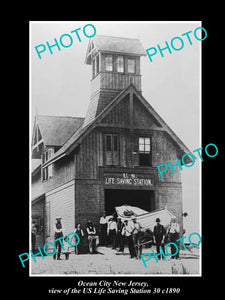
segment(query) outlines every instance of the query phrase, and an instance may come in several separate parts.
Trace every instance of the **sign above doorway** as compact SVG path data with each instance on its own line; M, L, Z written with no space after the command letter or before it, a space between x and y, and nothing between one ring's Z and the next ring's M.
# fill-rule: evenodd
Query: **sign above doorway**
M153 176L147 175L146 174L144 175L133 173L105 173L104 176L104 184L107 185L118 185L141 186L153 186Z

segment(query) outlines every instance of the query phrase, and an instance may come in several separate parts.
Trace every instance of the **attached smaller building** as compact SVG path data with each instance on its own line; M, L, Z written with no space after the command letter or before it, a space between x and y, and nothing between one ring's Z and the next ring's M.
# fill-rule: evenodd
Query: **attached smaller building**
M67 162L63 161L47 167L43 167L45 162L49 160L62 146L67 141L71 135L79 129L83 122L84 118L50 116L43 116L39 115L35 117L33 130L32 145L32 219L35 223L37 228L37 246L43 247L43 246L49 239L52 240L53 225L57 216L63 216L63 219L66 230L72 232L75 226L74 215L71 211L74 212L74 201L75 197L74 192L74 175L75 173L73 163L70 159Z

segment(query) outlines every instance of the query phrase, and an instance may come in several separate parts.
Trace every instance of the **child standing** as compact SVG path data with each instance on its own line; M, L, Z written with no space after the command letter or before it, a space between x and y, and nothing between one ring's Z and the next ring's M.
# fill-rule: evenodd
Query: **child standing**
M62 251L63 253L64 255L65 253L65 259L68 260L69 258L69 254L71 254L70 247L67 241L67 236L65 236L64 239L64 249L66 249Z

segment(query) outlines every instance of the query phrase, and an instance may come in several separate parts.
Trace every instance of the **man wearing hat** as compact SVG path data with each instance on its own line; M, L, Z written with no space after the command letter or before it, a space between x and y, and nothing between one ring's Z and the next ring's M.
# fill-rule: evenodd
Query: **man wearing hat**
M161 220L158 218L156 218L156 223L157 223L154 227L153 234L156 245L157 254L158 254L162 251L160 251L160 245L162 249L165 254L164 244L164 240L166 232L164 227L161 223L160 225ZM162 255L159 255L158 258L160 261L161 257Z
M141 226L139 222L137 222L137 220L135 216L134 216L130 219L132 219L134 227L133 234L133 239L136 252L137 254L138 252L138 250L140 242L140 235L142 227Z
M135 258L133 257L137 258L137 255L135 250L134 243L132 235L134 230L134 227L133 222L129 222L128 224L128 220L124 220L125 235L126 239L130 254L130 258Z

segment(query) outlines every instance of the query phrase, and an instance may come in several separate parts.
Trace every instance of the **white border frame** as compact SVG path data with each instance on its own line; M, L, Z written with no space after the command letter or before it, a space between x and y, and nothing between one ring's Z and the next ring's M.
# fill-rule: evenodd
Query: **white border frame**
M200 274L173 274L175 275L167 274L73 274L75 275L67 274L31 274L31 259L29 259L29 277L93 277L202 277L202 245L201 243L199 248L200 252L199 265ZM30 105L29 114L29 225L29 249L31 249L31 206L32 208L31 201L31 152L32 130L32 122L31 118L32 114L32 96L31 65L31 23L68 23L66 24L77 22L75 21L29 21L29 107ZM200 145L197 147L200 148L202 144L202 86L202 43L200 48L199 46L199 65L200 70L199 75L199 99L200 103L199 110L199 133ZM80 23L86 22L84 24L91 23L141 23L193 23L200 22L202 27L202 21L80 21ZM202 185L202 171L201 164L199 164L199 177L200 181L199 192L199 211L200 213L199 218L199 222L200 234L202 238L202 191L201 193Z

